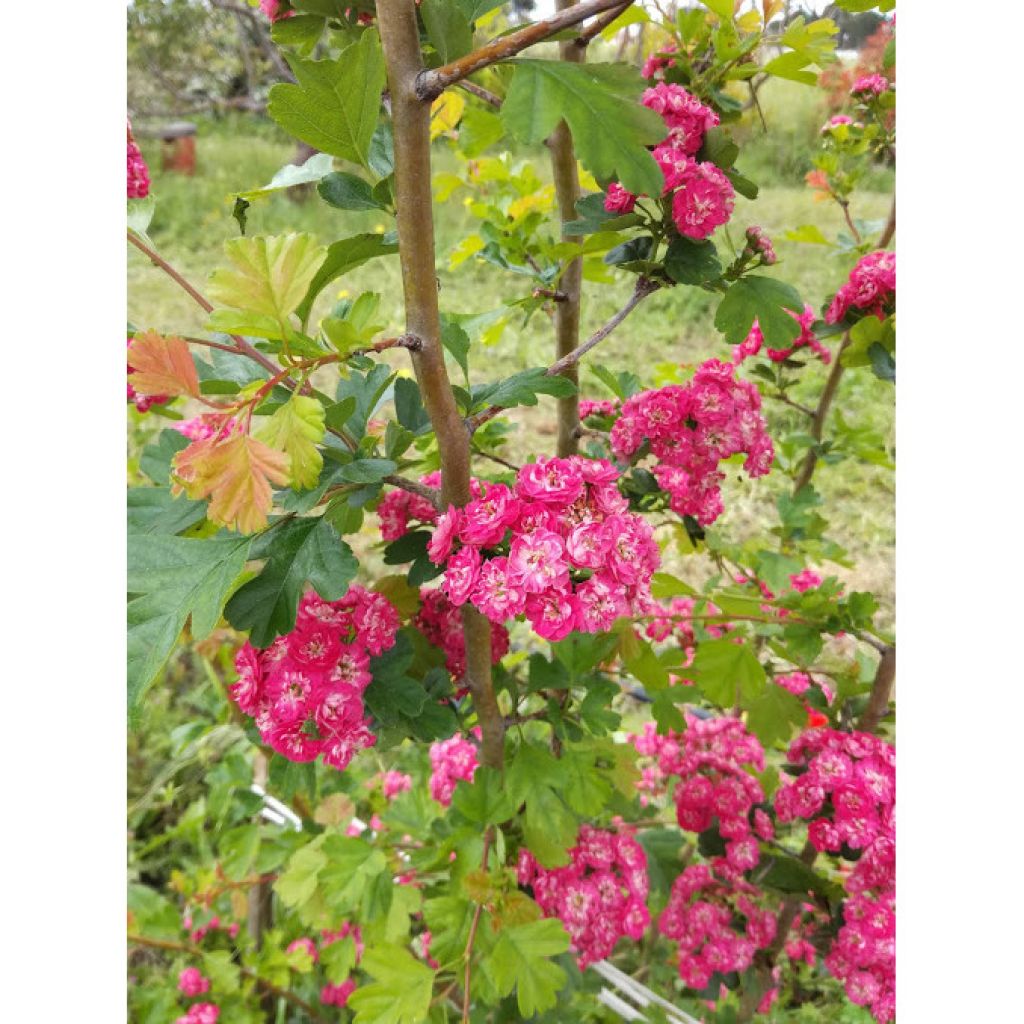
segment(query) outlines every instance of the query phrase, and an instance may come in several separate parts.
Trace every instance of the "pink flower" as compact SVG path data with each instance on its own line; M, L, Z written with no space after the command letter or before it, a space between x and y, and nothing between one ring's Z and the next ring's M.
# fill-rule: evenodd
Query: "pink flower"
M473 600L477 608L493 622L500 623L516 616L524 611L527 597L526 591L520 582L510 579L507 570L508 559L504 557L487 560L481 567Z
M479 552L475 547L465 547L448 559L447 567L442 585L442 589L451 602L458 607L467 601L476 584L480 572L481 560Z
M526 614L535 632L544 639L555 642L564 638L576 627L580 600L575 596L555 590L546 590L542 593L529 594L526 604Z
M850 310L855 310L864 315L873 315L882 320L894 309L896 260L895 253L887 250L877 250L862 257L854 267L847 282L838 291L825 315L825 321L831 325L844 319Z
M130 120L127 126L127 199L138 199L147 197L150 189L150 181L148 169L140 150L133 137Z
M472 501L464 507L461 525L459 531L460 540L465 544L480 547L490 547L503 541L507 529L518 519L520 503L509 488L503 484L489 485L483 496Z
M608 187L604 203L604 207L606 211L622 214L629 213L633 211L637 197L625 189L617 182L612 182ZM582 413L580 418L585 418Z
M845 125L851 125L855 123L849 115L838 114L832 116L820 129L822 134L827 133L833 128Z
M307 937L300 937L288 945L286 949L287 954L300 950L304 950L315 964L318 959L318 951L316 945L313 940Z
M382 778L382 792L385 798L390 801L402 792L410 790L412 785L412 779L410 775L392 770L383 773Z
M822 577L817 573L810 569L806 568L797 574L790 575L789 579L792 589L801 593L820 586L822 582Z
M210 987L210 980L205 978L196 967L188 967L179 973L178 989L187 997L194 997L206 993Z
M285 18L294 17L295 11L281 9L282 0L260 0L259 7L272 23Z
M542 458L519 469L516 486L517 494L523 499L563 505L572 503L582 492L584 484L582 475L577 465L567 459L554 459L546 460Z
M519 582L527 594L540 594L550 589L568 585L568 569L564 560L565 548L561 538L551 531L542 528L514 539L508 556L507 573L512 580Z
M641 71L642 76L647 79L655 78L665 67L675 66L675 60L665 55L675 52L677 48L675 41L671 40L657 51L646 58Z
M339 985L327 984L321 989L320 1000L322 1004L342 1007L346 1006L350 996L356 988L356 983L352 978L348 978Z
M440 516L427 547L428 557L436 564L440 564L446 560L451 552L453 544L461 526L463 512L455 506L449 506L448 510Z
M850 95L855 96L878 96L892 89L891 83L882 74L871 74L857 79L854 83Z
M669 129L669 141L689 156L700 150L706 130L719 125L719 116L681 86L660 82L655 87L647 89L641 97L643 105L661 115Z
M433 798L444 806L450 806L457 781L472 781L478 764L476 748L471 742L457 735L446 740L437 742L431 745L429 753L432 770L430 782L430 793Z
M673 220L680 234L695 240L706 239L719 227L728 221L733 211L735 193L732 184L723 172L710 162L699 163L692 160L680 174L679 184L672 203Z

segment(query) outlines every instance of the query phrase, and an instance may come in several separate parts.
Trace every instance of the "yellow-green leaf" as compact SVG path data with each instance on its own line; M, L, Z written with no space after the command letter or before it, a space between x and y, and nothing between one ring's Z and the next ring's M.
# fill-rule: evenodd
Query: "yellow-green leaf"
M278 408L270 418L268 423L258 431L257 437L273 449L287 453L290 457L291 487L296 490L310 489L317 483L323 463L322 455L317 447L323 440L325 432L325 414L323 406L315 398L294 394L286 403Z
M221 305L272 318L286 328L288 317L298 307L326 256L328 249L318 243L312 234L293 234L279 236L239 237L225 242L225 251L234 268L214 270L209 283L209 292L214 301Z

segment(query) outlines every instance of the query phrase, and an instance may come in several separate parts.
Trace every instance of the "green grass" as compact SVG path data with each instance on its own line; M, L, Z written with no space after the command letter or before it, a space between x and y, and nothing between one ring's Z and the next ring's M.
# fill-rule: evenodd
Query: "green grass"
M788 242L782 237L786 229L814 222L830 237L843 228L842 214L834 204L817 203L803 181L824 115L810 90L786 83L775 83L760 94L770 133L765 136L756 117L736 130L743 143L738 167L763 186L757 201L737 200L732 237L739 241L747 224L760 224L775 241L780 260L773 273L795 285L804 299L819 309L846 277L852 261L822 247ZM271 123L252 119L234 118L199 125L197 174L191 178L159 171L159 145L143 143L158 202L150 234L163 255L199 288L220 260L223 241L238 234L228 194L266 183L281 166L294 160L295 148ZM856 568L842 572L849 586L878 594L886 622L892 617L893 480L888 470L849 459L837 465L820 467L815 479L833 523L832 536L848 549ZM712 324L716 298L697 289L678 287L649 297L595 354L602 364L634 370L646 385L654 385L658 363L695 363L712 355L728 358L729 350ZM504 298L523 293L523 280L488 264L471 261L449 271L447 253L477 225L457 196L436 208L440 302L444 312L477 313L496 308ZM299 202L279 193L249 208L249 234L311 231L327 243L349 234L390 228L383 213L344 213L327 206L314 194ZM205 316L189 297L134 250L129 251L128 317L138 327L181 333L201 332ZM494 346L470 354L474 379L490 379L551 360L550 323L539 313L526 324L513 320ZM893 437L893 391L863 368L846 373L835 407L849 423L872 426L891 448ZM380 291L389 332L402 329L401 283L397 258L367 263L327 289L314 313L322 313L341 295ZM726 513L717 525L734 535L754 536L775 518L770 505L787 482L778 473L758 481L727 485ZM614 284L586 285L581 330L589 334L621 306L632 290L632 277L619 273ZM554 431L547 400L537 408L512 414L524 428L512 436L516 454L549 448ZM873 190L856 194L853 215L862 221L884 220L891 200L891 173L884 169L872 173ZM825 368L810 360L793 397L813 405L824 380ZM770 403L770 426L794 426L797 413ZM454 169L454 157L441 145L436 151L438 169ZM593 377L584 370L582 392L596 396L603 393ZM535 154L538 175L550 177L543 150Z

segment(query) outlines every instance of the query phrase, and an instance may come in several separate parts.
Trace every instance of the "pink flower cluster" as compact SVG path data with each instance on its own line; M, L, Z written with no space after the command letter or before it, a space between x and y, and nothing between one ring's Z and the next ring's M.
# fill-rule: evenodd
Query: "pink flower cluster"
M747 243L744 250L744 256L750 259L758 257L763 265L774 265L777 261L777 256L770 238L764 230L758 226L749 226L746 231Z
M165 395L146 396L138 393L130 382L126 384L127 390L127 402L133 402L140 413L148 412L154 405L161 405L170 402L171 398ZM126 371L129 375L136 370L129 362ZM133 338L127 334L127 346L130 351Z
M662 116L669 129L668 141L687 155L693 155L700 149L706 132L720 123L719 115L681 86L660 82L655 87L646 89L641 98L641 104Z
M630 459L646 441L658 463L652 471L660 486L671 495L671 508L680 515L693 515L701 525L711 525L723 511L720 483L726 478L718 468L720 462L739 452L747 453L744 468L751 478L767 474L775 455L761 411L761 397L755 385L736 378L733 367L713 359L701 364L689 385L671 385L632 396L623 404L622 413L611 431L611 447L619 459Z
M465 639L460 611L442 590L425 588L420 590L421 607L411 624L421 632L431 645L444 652L446 666L453 679L460 680L466 671L465 654ZM509 632L503 625L497 622L491 622L491 661L496 665L509 650Z
M661 55L674 52L678 49L674 40L673 40L660 48L658 52L647 57L642 67L641 74L645 79L654 79L660 71L667 67L675 66L676 62L673 58Z
M518 882L532 887L535 899L546 917L558 917L565 927L577 956L580 969L609 955L620 938L627 937L636 942L642 938L650 922L646 902L649 890L646 854L638 842L628 833L601 830L585 824L580 827L577 845L569 851L570 864L562 868L547 869L539 865L527 848L520 849L518 865Z
M376 740L365 718L362 695L371 680L368 660L393 646L400 623L399 614L384 596L353 585L342 599L328 603L311 591L301 599L294 631L277 639L264 651L245 644L236 655L237 682L230 687L230 695L242 711L253 717L263 740L288 759L304 763L322 755L324 763L338 769L346 768L357 751L372 746Z
M708 987L714 974L742 973L750 966L757 950L767 948L774 940L777 928L776 912L755 902L760 891L741 878L721 877L708 864L694 864L684 869L673 883L668 903L658 922L661 933L679 943L678 973L686 986L699 991Z
M177 1018L174 1024L217 1024L220 1008L216 1004L203 1002L191 1005L185 1015Z
M876 73L860 77L854 83L851 89L851 96L879 96L891 89L891 84L885 76Z
M422 524L432 524L437 521L438 512L431 502L421 496L402 490L396 489L387 493L381 500L376 509L379 520L382 539L390 542L398 539L410 530L410 521L415 520ZM421 477L420 482L428 487L439 488L441 484L441 474L439 470ZM474 479L471 483L472 492L476 495L480 490L479 482Z
M662 82L643 93L642 104L662 115L669 134L652 152L662 171L664 180L663 195L672 194L672 218L680 234L695 240L705 239L729 220L734 207L735 191L727 176L711 162L698 162L693 156L701 149L706 131L719 123L719 116L681 86ZM637 197L614 182L606 193L605 208L608 212L625 213L632 211Z
M436 742L431 745L429 753L432 771L429 785L431 796L445 807L450 806L457 781L472 781L478 764L476 745L460 736L456 735L445 740Z
M841 852L845 847L862 851L844 884L850 896L844 905L844 924L824 963L843 982L850 1000L867 1007L881 1024L893 1017L895 1008L895 753L890 743L863 732L842 733L829 729L811 729L800 736L790 747L788 761L806 770L793 782L779 789L774 797L777 818L781 823L799 818L809 820L808 838L818 851Z
M127 199L139 199L148 196L150 188L150 179L147 166L139 148L134 139L129 121L127 125Z
M179 973L178 989L187 997L193 997L201 995L209 991L210 985L209 979L205 978L196 967L188 967Z
M236 922L231 922L225 925L221 923L219 916L213 916L205 924L194 926L194 922L190 913L186 912L183 918L183 926L189 933L189 941L194 944L200 944L208 934L219 931L225 932L230 940L234 940L238 934L241 926Z
M461 509L452 506L439 519L427 552L436 564L447 563L442 589L457 607L470 600L490 621L499 623L524 613L538 636L555 642L575 630L591 633L606 630L619 617L646 606L651 576L659 564L659 551L649 524L630 511L616 484L620 472L607 461L576 456L531 462L520 469L514 487L490 484L484 494Z
M173 428L186 437L194 441L208 440L218 435L225 437L237 432L241 429L239 422L232 417L217 413L203 413L192 418L174 423Z
M853 268L847 281L836 294L825 316L826 323L835 324L842 320L851 309L859 311L862 315L873 315L883 320L894 310L896 282L896 257L894 252L887 250L877 250L863 256Z
M816 316L812 306L805 304L803 313L799 314L791 310L785 311L800 324L800 335L785 349L766 348L766 354L772 361L781 362L787 359L799 349L806 346L819 355L823 363L828 364L831 359L830 350L818 341L812 329ZM733 348L733 365L739 365L747 358L757 355L761 350L764 339L758 322L755 318L747 338L741 343Z
M381 785L383 796L390 801L403 792L410 790L412 785L412 776L392 769L381 774Z
M600 400L580 399L579 404L579 417L582 421L591 416L611 416L617 414L621 405L618 399Z
M842 114L836 114L829 118L829 120L821 127L820 132L823 134L828 133L833 128L845 125L853 125L854 121L850 116Z
M325 930L321 934L320 949L351 935L354 940L356 948L356 965L360 962L364 951L364 947L359 927L352 925L345 921L339 929L332 931ZM349 998L357 987L353 978L349 977L343 983L337 985L329 983L323 986L320 993L320 1000L323 1005L346 1006Z

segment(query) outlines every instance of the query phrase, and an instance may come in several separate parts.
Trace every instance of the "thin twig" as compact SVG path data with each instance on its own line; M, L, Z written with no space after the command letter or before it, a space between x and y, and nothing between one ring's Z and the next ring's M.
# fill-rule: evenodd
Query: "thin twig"
M576 46L585 47L598 35L602 32L633 4L634 0L628 0L619 7L610 11L598 18L578 34L575 40Z
M397 488L419 496L430 502L432 506L440 511L443 508L440 491L415 481L393 474L389 474L382 479L386 482Z
M563 29L577 24L596 14L622 7L622 0L587 0L580 4L544 20L532 23L516 31L493 40L457 60L436 69L419 71L415 85L416 96L423 101L432 101L448 87L462 81L475 72L494 64L509 59L528 47L542 42Z
M874 732L888 710L895 679L896 663L895 647L887 646L880 659L873 682L868 704L859 721L859 728L865 732Z
M471 974L472 952L479 921L483 908L483 904L477 904L471 924L464 953L465 964L464 975L464 987L462 1014L462 1024L469 1024L471 999ZM490 847L493 835L493 826L485 832L482 853L482 870L486 871Z
M459 87L488 104L492 107L500 110L503 102L502 98L489 90L479 85L468 80L463 80L458 83Z
M659 283L640 276L632 295L625 305L585 342L547 368L544 375L552 376L558 375L570 366L577 364L581 358L612 333L638 304L644 298L660 288ZM471 434L502 411L503 407L491 406L466 420L466 426Z
M794 401L781 393L769 393L768 397L772 398L812 418L815 416L815 410Z
M521 467L497 455L474 446L472 450L474 454L486 458L511 470L518 473Z

